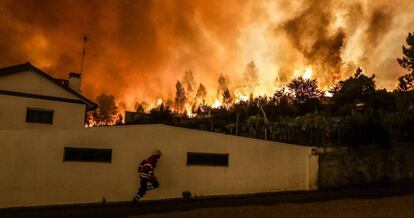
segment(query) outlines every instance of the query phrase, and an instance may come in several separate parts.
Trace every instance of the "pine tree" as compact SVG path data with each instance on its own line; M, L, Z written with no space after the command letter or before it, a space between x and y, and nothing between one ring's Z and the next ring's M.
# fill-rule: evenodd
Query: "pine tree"
M231 104L233 101L233 99L230 92L228 88L225 88L224 92L223 93L223 103L227 109L228 108L229 108Z
M177 112L182 113L184 108L185 103L187 99L186 100L186 95L185 90L180 81L177 81L176 85L176 89L175 104Z
M201 100L201 101L203 104L207 95L207 92L205 86L201 83L200 82L199 87L196 94L196 98L197 100Z
M414 33L409 33L406 39L406 41L408 45L408 47L402 46L403 54L404 55L402 58L398 58L397 60L401 67L407 70L409 73L400 77L399 79L398 90L402 91L406 91L410 90L414 88Z

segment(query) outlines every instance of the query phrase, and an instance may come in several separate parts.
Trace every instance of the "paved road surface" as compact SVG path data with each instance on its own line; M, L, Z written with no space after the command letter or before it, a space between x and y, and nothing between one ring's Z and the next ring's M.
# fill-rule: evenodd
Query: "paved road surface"
M262 194L229 198L200 199L191 201L177 200L142 202L137 206L126 203L99 205L51 207L0 210L0 217L4 218L9 217L146 217L154 217L158 218L165 217L193 217L197 218L212 217L328 217L340 218L359 217L367 218L372 217L414 217L414 184L404 184L406 185L381 186L332 191L297 192L289 193L278 193Z
M310 218L314 217L339 218L350 218L357 217L365 218L376 217L381 218L386 217L393 218L414 217L414 194L404 196L392 197L377 199L347 199L308 203L284 203L273 205L260 205L238 206L219 207L209 208L200 208L187 211L179 211L157 214L152 214L132 216L131 217L153 218L176 217L212 218L219 217L249 217L253 218L258 217L262 218L267 217L280 217L284 218L297 217Z

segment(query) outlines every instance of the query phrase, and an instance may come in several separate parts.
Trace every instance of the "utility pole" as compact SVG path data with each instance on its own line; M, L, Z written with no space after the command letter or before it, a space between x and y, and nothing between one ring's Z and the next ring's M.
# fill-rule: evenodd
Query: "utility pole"
M84 73L83 72L84 65L84 61L86 53L86 45L88 38L87 33L85 33L83 37L83 47L82 54L81 63L80 74Z
M209 113L208 116L210 119L210 131L214 131L213 117L212 117L211 113L211 109L209 109Z
M260 108L262 113L264 117L265 125L265 139L266 141L268 137L267 136L267 132L269 128L271 135L272 133L272 129L271 131L270 123L263 108L260 104L258 104L259 108Z

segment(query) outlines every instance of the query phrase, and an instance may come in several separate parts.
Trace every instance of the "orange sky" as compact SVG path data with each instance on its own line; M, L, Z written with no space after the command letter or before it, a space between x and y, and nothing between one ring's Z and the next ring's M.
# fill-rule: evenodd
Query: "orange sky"
M138 102L145 101L155 103L157 98L174 99L176 81L182 79L185 71L192 70L196 85L201 82L206 86L209 101L213 102L217 91L219 74L223 73L229 80L229 86L232 91L243 92L245 84L244 74L248 63L253 59L258 71L258 81L253 93L271 95L276 87L305 72L307 68L312 68L314 76L324 88L336 80L351 75L356 66L360 66L369 74L375 73L378 87L394 88L398 77L404 73L395 60L401 56L401 47L408 32L414 31L414 2L409 0L388 1L384 0L327 0L323 1L305 0L300 1L280 0L226 0L222 1L200 0L142 0L138 1L114 0L38 0L0 0L0 67L28 61L57 77L66 77L69 71L79 71L80 65L83 33L88 33L89 38L82 83L83 94L93 99L101 93L112 94L130 109Z

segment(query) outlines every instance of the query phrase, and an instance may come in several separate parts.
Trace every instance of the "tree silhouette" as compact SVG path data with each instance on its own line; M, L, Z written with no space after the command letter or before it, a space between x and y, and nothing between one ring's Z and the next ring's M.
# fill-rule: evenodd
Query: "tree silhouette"
M175 103L176 109L178 113L182 113L187 99L186 98L185 90L184 89L180 81L177 81L176 86L176 90Z
M399 79L398 90L402 91L406 91L410 90L414 88L414 33L409 33L406 39L406 41L408 45L408 47L402 46L403 53L403 57L401 58L397 58L397 60L401 67L407 70L409 73L400 77Z
M408 91L414 88L414 76L411 72L410 74L402 75L404 76L399 77L398 82L399 80L398 84L397 89L404 92Z
M287 92L285 88L283 88L279 90L276 90L273 97L271 102L273 105L275 115L273 116L289 116L294 115L296 109L293 104L293 102L292 95L288 92Z
M368 77L362 74L362 68L357 68L355 74L347 79L343 81L341 81L336 84L337 88L336 92L334 92L333 99L334 103L338 109L345 109L349 111L348 109L354 107L357 102L369 103L370 99L374 95L376 86L374 81L375 75Z
M93 113L93 116L95 120L97 125L111 125L115 123L117 116L116 118L117 111L117 107L115 103L115 99L114 96L110 95L100 94L96 99L98 106L97 110Z
M142 101L141 103L136 102L135 105L136 112L144 113L148 111L150 106L146 101Z
M189 71L185 71L184 75L182 79L182 85L186 92L186 97L188 101L192 101L194 99L195 85L197 83L195 83L193 74L191 70L187 70ZM191 103L193 102L188 102Z
M201 83L200 82L199 87L196 94L196 101L201 101L202 103L203 104L204 104L206 96L207 96L207 92L205 86Z
M228 88L225 88L223 94L223 103L226 108L229 108L233 101L233 99L231 94Z
M256 87L258 84L258 70L254 62L252 61L251 61L247 64L246 69L244 75L245 85L248 92L248 94L254 94L254 91Z
M140 103L136 109L136 112L143 113L145 112L145 109L144 108Z
M222 74L221 73L218 79L218 85L217 96L222 96L224 93L225 89L229 88L228 87L229 79Z
M397 60L400 65L407 70L412 73L414 70L414 33L409 33L406 39L406 41L408 45L408 47L402 46L404 58L398 58Z
M303 77L298 77L290 82L287 86L289 88L293 95L293 102L296 104L303 104L313 99L316 99L321 96L321 92L318 87L316 79L313 80L303 79Z
M150 110L150 113L152 121L158 123L167 123L165 124L171 123L172 117L172 113L169 107L167 105L166 108L162 102L158 108L154 108Z

